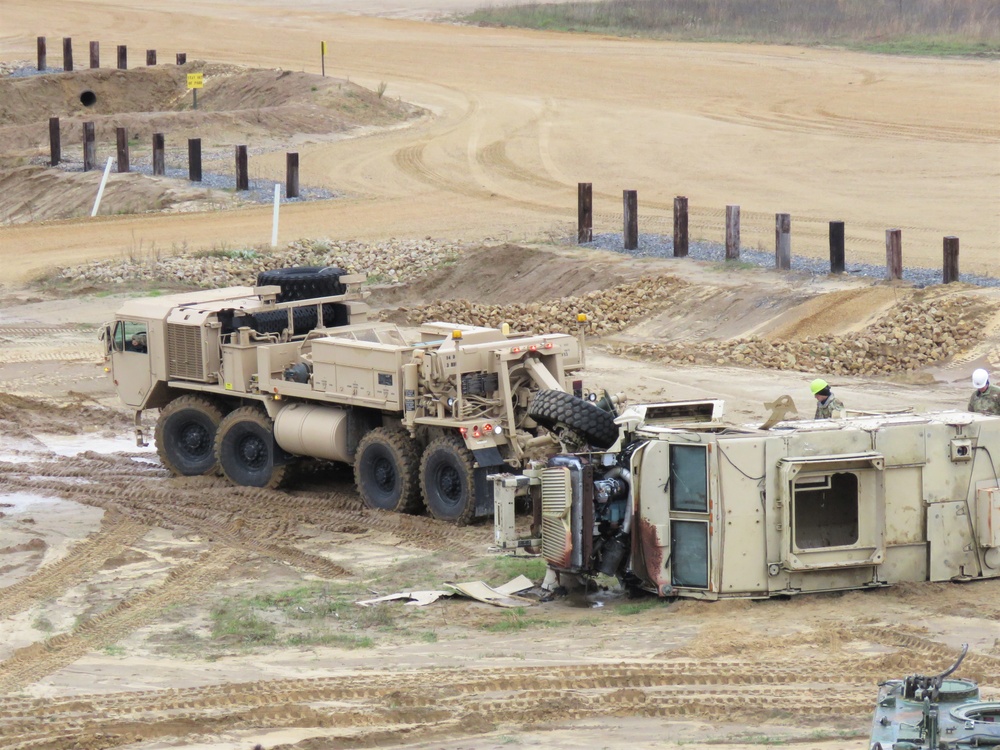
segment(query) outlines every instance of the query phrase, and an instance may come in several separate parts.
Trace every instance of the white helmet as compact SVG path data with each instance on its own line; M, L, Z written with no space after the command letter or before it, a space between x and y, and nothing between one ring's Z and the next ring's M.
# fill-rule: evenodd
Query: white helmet
M984 369L980 368L975 370L972 376L972 380L973 386L977 389L982 389L989 383L989 373Z

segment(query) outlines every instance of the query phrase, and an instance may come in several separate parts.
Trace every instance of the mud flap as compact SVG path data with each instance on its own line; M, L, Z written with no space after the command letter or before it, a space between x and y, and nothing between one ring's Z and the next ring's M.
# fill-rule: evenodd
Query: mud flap
M474 516L478 517L491 516L494 512L494 487L493 482L487 479L488 475L500 473L507 469L506 465L500 464L492 466L479 466L474 469L475 503Z

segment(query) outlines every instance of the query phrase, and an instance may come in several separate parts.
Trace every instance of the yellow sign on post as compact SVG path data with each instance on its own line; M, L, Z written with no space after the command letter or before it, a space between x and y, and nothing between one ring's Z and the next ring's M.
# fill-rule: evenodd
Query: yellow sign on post
M325 55L327 51L327 45L325 41L321 41L321 55Z
M187 88L192 89L199 89L203 88L203 75L202 71L197 73L187 73Z

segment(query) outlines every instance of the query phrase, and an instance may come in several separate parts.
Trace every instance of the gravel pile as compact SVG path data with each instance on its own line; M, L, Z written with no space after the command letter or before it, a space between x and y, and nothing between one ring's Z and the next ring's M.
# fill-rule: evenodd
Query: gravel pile
M519 303L507 305L494 305L471 302L467 300L445 300L413 308L399 308L411 323L416 324L435 320L498 328L507 322L513 330L528 333L557 332L575 332L578 326L577 315L583 313L588 317L588 334L603 335L620 331L659 310L673 298L676 292L689 284L674 277L662 276L658 277L645 277L634 283L628 283L574 297L569 297L538 303ZM386 311L384 317L397 314Z
M210 251L191 255L160 255L153 253L145 256L96 261L60 270L56 280L76 285L122 285L134 282L188 284L204 288L217 288L242 285L253 285L260 271L284 267L303 266L337 266L351 273L367 273L371 283L404 282L422 275L445 262L452 261L464 250L464 244L434 240L390 240L374 243L320 239L292 243L284 249L266 250L243 249Z
M977 344L983 338L984 322L997 311L980 300L966 296L956 296L937 300L916 300L900 305L869 327L852 335L824 337L808 337L799 341L769 341L756 337L723 342L706 340L694 346L683 343L624 345L611 347L615 354L665 362L755 366L773 369L818 372L837 375L876 375L916 369L953 356Z
M617 252L635 257L653 257L674 259L672 236L652 234L640 234L637 249L626 251L622 234L595 234L592 242L581 246ZM725 245L718 243L699 241L689 243L689 257L696 260L725 262ZM904 268L903 280L913 283L917 288L942 283L942 273L941 269ZM804 272L816 275L828 275L830 271L829 261L792 255L791 270ZM775 258L774 253L741 248L739 261L766 268L774 268ZM846 274L885 280L886 270L884 265L847 263L845 269ZM961 282L982 286L1000 287L1000 277L961 274ZM684 258L677 258L675 262L683 262Z

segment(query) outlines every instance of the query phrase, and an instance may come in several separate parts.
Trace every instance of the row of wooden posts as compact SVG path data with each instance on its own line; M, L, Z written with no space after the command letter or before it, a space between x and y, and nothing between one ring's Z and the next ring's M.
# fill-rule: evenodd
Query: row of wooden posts
M684 257L688 255L689 244L688 227L688 199L683 196L676 196L673 205L673 257ZM779 212L775 217L775 268L788 271L791 266L791 215ZM593 238L593 212L592 183L578 183L578 244L590 243ZM624 219L623 238L625 250L638 250L638 229L637 190L624 190L623 195L623 213ZM903 274L901 229L886 229L886 280L901 279ZM843 221L829 221L830 273L840 274L845 272L845 234ZM730 204L726 209L726 225L725 254L726 260L738 260L740 252L740 206ZM947 236L943 238L943 283L959 282L959 237Z
M74 70L72 43L72 38L65 36L62 40L63 64L63 71L70 72ZM37 39L37 71L47 71L47 44L46 37L40 35ZM100 68L100 43L96 41L89 41L90 69ZM117 68L121 70L127 70L127 45L117 45ZM157 65L157 53L155 49L146 49L146 66L153 66ZM187 57L186 53L176 53L176 65L186 65Z
M83 122L83 138L84 172L97 168L95 127L93 122ZM299 197L299 156L297 152L287 152L286 157L286 198ZM236 145L235 150L236 178L235 190L240 191L249 190L247 145ZM188 138L189 181L202 182L201 138ZM127 128L116 127L117 171L122 174L131 171ZM153 133L152 138L152 153L153 175L165 175L165 137L163 133ZM50 149L50 166L56 166L61 160L60 119L52 116L49 121Z

